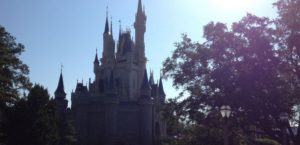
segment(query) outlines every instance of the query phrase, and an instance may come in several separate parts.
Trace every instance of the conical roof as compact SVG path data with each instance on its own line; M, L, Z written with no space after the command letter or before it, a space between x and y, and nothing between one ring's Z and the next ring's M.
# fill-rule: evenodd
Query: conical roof
M164 91L162 80L161 76L159 82L159 89L158 87L159 91L158 89L160 95L162 96L166 96L165 92Z
M99 63L99 61L98 56L96 51L96 53L94 63L100 64Z
M55 98L63 98L67 95L66 94L64 90L64 86L63 79L62 71L59 78L59 80L58 85L56 90L55 93Z
M149 83L147 74L147 70L145 69L143 80L141 88L141 90L151 90L151 87Z
M108 19L106 15L106 20L105 25L104 34L108 34L109 32L109 28Z
M151 86L155 84L154 82L153 71L150 71L150 74L149 83Z

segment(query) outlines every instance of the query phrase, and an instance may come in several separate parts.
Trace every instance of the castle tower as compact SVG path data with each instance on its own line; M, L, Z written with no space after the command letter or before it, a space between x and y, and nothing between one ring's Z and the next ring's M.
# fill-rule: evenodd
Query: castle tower
M108 14L106 14L105 25L103 35L103 47L102 56L98 56L97 52L93 63L95 76L94 80L89 82L88 87L81 83L77 83L76 89L71 95L72 104L71 107L79 145L154 145L161 137L162 133L160 115L161 111L159 107L165 95L163 89L162 82L158 83L154 82L153 72L150 73L150 78L148 79L146 68L145 45L144 40L144 35L146 31L146 18L145 11L142 7L142 1L138 0L138 6L134 23L135 33L135 41L133 38L130 30L122 30L120 25L117 47L113 38L112 29L112 22L108 22Z
M97 74L97 70L99 69L99 61L97 51L96 52L94 63L94 73Z
M66 99L66 94L64 90L63 76L61 71L61 73L59 79L58 85L57 88L55 92L55 101L58 115L59 119L64 119L64 115L66 111L68 103L68 101Z
M144 74L144 75L140 91L141 96L140 97L140 118L141 122L139 123L143 124L140 126L141 142L142 145L153 145L153 104L153 99L151 96L151 87L148 80L147 72L145 69Z
M162 81L162 77L160 77L158 89L158 95L160 99L160 103L164 103L166 95L164 89Z
M142 7L142 1L140 0L138 2L138 6L137 10L136 17L134 25L135 31L135 44L136 52L137 62L139 66L139 70L138 75L139 82L141 85L144 74L143 74L146 67L146 63L147 59L145 56L145 48L144 37L146 30L146 22L147 16L146 18L145 12Z
M109 14L106 14L105 29L104 28L103 39L103 50L101 62L102 63L104 67L112 67L114 65L115 61L115 42L113 38L112 32L112 28L109 28L108 15Z

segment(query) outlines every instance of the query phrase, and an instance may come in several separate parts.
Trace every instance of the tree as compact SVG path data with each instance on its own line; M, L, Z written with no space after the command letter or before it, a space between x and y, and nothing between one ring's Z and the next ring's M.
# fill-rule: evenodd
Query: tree
M274 28L275 23L267 18L262 18L247 14L241 21L232 24L231 30L224 23L210 23L204 27L204 38L207 40L203 43L193 42L187 35L183 35L183 41L175 44L176 48L172 56L165 60L163 70L166 77L173 79L173 85L177 88L182 88L182 93L187 92L188 96L181 103L181 108L188 119L194 121L199 125L209 125L213 121L220 120L219 107L225 104L230 105L234 111L232 115L236 116L230 121L237 127L242 130L242 134L249 136L247 133L253 127L263 130L267 137L274 139L280 142L282 133L273 128L281 128L279 117L280 112L287 112L293 117L293 108L299 99L297 95L299 90L297 86L292 86L288 77L285 72L284 68L290 67L286 63L282 63L281 52L278 47L278 31ZM216 130L219 127L215 126Z
M186 114L184 110L182 110L182 105L185 103L179 102L175 99L169 99L165 105L163 116L167 123L167 133L170 137L169 141L164 144L167 145L183 145L181 144L188 145L223 145L222 133L223 135L222 125L223 123L221 119L215 116L219 114L218 112L210 113L204 121L203 118L204 116L202 112L192 113L193 115L192 119L186 119L184 114ZM244 136L242 130L236 127L232 126L231 130L235 130L230 136L232 139L233 144L239 144L239 145L248 143L247 136Z
M289 76L289 80L293 87L297 88L299 91L300 81L300 62L299 64L300 58L300 0L279 0L273 5L277 8L279 16L276 20L276 25L278 29L278 45L280 49L281 55L281 62L287 67L284 67L286 76ZM293 134L291 127L288 124L291 135L296 144L300 144L300 129L298 126L297 136ZM295 119L300 125L300 114L299 110L294 110L298 114ZM298 107L299 109L300 99L293 100L298 103ZM298 91L298 97L300 94Z
M77 141L75 129L73 125L73 122L68 118L69 119L58 120L58 124L56 125L58 125L59 137L59 145L74 145ZM69 111L68 113L70 113Z
M14 106L9 109L9 113L7 115L7 121L4 128L6 136L6 140L7 145L31 144L34 145L54 145L58 144L59 135L58 130L57 123L57 119L54 101L49 99L48 91L39 85L35 85L30 91L27 98L21 98Z
M19 58L19 57L23 51L24 53L24 47L21 43L17 43L15 37L11 36L10 33L6 32L5 28L0 25L0 112L6 104L7 103L13 103L17 98L18 100L18 93L20 89L29 89L31 85L31 84L28 77L29 71L28 66L22 62Z
M4 135L2 131L3 124L4 120L5 122L7 105L12 105L15 101L19 99L19 91L22 89L29 89L31 85L29 81L28 75L29 73L28 66L22 62L19 58L19 57L24 50L24 46L22 44L15 42L15 37L11 36L10 33L6 32L5 28L0 25L0 143L2 142Z

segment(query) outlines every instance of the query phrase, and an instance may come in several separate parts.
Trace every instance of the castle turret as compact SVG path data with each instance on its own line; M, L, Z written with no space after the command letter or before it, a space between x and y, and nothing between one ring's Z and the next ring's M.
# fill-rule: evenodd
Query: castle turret
M142 79L143 79L146 62L145 52L144 35L146 31L146 16L144 11L142 7L142 1L140 0L138 2L138 6L136 15L136 19L134 24L135 32L135 43L137 62L139 66L139 71L138 76L139 74L139 80L140 84L142 83Z
M99 61L97 53L97 50L96 53L94 63L94 73L96 74L99 67Z
M64 87L63 78L62 71L59 78L59 80L57 88L55 92L55 99L63 99L61 100L65 99L66 95L65 90L64 92Z
M105 27L103 35L108 34L109 34L109 30L108 17L106 13L106 16Z
M61 73L59 79L58 85L56 90L55 93L55 99L56 107L59 119L63 119L64 117L65 112L67 108L68 102L66 99L66 94L64 90L63 76L61 71Z
M115 42L113 38L112 32L112 28L109 28L108 16L106 16L105 26L103 36L103 50L102 57L101 61L104 66L108 66L110 67L114 64L115 60Z
M151 88L148 79L147 75L147 71L145 69L144 74L144 75L142 83L140 90L140 95L141 93L140 100L140 116L141 124L143 124L140 129L141 140L140 141L142 145L152 145L153 143L153 129L152 131L153 127L153 100L151 96Z
M145 68L144 73L144 75L142 83L140 90L141 97L147 99L151 97L151 87L149 83L147 74L147 70Z
M166 95L164 90L162 81L162 77L160 77L158 89L158 92L159 96L158 94L161 103L164 103Z
M150 86L151 86L155 85L154 81L153 72L154 71L150 71L150 75L149 82Z

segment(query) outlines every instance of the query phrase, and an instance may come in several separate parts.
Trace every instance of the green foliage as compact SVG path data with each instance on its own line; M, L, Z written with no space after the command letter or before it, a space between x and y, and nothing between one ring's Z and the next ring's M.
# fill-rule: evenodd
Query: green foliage
M77 142L77 138L75 136L76 133L71 121L69 120L62 120L58 121L59 137L59 144L62 145L73 145Z
M299 64L300 58L300 0L279 0L273 5L277 8L279 16L276 21L277 30L278 36L278 44L281 56L281 60L284 67L283 68L284 73L291 85L291 86L297 88L294 90L298 90L296 93L297 96L300 96L299 88L300 84L300 62ZM291 137L295 144L300 144L300 128L298 127L297 136L290 131ZM298 121L298 125L299 127L300 121L300 111L293 113L297 115L293 115L292 118L293 120ZM290 100L300 104L300 99L299 98ZM291 129L289 125L290 130Z
M15 37L11 36L10 33L6 32L5 28L0 25L0 109L3 108L6 103L13 103L17 98L18 100L18 91L21 89L29 89L31 85L28 78L29 70L27 65L22 62L19 58L19 57L24 50L24 45L23 45L19 43L15 42Z
M163 145L183 145L181 144L188 145L223 145L223 134L224 134L223 130L224 120L220 118L220 113L217 111L211 112L208 114L201 112L193 112L183 110L182 108L183 102L177 102L176 99L169 99L165 105L164 114L163 114L167 123L167 132L170 137L169 141ZM252 140L246 132L240 128L235 126L235 122L230 119L229 121L230 131L228 135L231 139L231 145L251 145L251 140ZM187 118L184 116L190 116Z
M2 143L6 135L3 131L3 126L4 128L3 122L7 121L6 116L7 110L7 106L14 105L15 101L19 99L19 93L21 89L29 89L31 85L29 81L28 75L29 73L28 66L21 61L19 57L24 50L24 46L16 41L15 37L11 36L10 33L6 32L5 28L0 25L0 144Z
M173 137L176 136L180 136L181 133L184 128L184 124L180 122L180 117L177 107L178 109L178 103L173 99L169 99L164 106L163 111L163 115L165 122L166 120L167 126L167 134Z
M288 112L291 118L297 116L293 108L300 103L299 92L300 88L300 68L299 64L300 58L298 48L300 48L300 31L298 23L300 14L298 6L300 2L295 0L287 1L282 0L276 3L280 16L277 21L270 20L262 16L262 18L249 14L240 21L232 24L231 29L222 23L210 23L205 26L203 35L206 40L204 43L194 42L186 35L183 35L182 41L175 44L175 49L172 56L167 58L164 62L164 66L163 70L166 77L173 79L173 85L177 88L181 88L181 94L187 94L186 98L182 98L183 101L178 103L178 110L181 110L178 118L183 118L198 125L216 129L217 130L221 128L217 125L222 123L220 115L218 115L220 106L226 104L232 106L233 112L232 125L236 127L231 133L236 135L231 137L238 137L237 141L232 140L231 143L244 144L251 142L248 131L253 126L263 131L267 138L271 138L275 140L280 141L281 132L273 128L281 128L279 117L280 112ZM288 19L286 15L294 16ZM293 137L295 143L297 137Z
M58 120L56 113L56 105L54 100L50 100L49 97L48 91L39 85L36 85L30 90L31 84L28 78L29 71L28 66L21 61L19 57L24 50L24 46L22 44L15 42L16 39L12 36L0 25L0 144L15 145L23 144L40 145L54 145L58 144L65 145L71 145L76 142L75 131L70 121L66 120ZM28 96L20 97L20 89L30 89Z
M27 98L23 98L18 101L13 107L9 108L7 115L7 121L5 125L6 141L7 145L31 144L34 145L54 145L58 143L59 133L58 135L57 119L56 112L53 100L49 100L49 96L47 90L41 86L35 85L30 91Z

